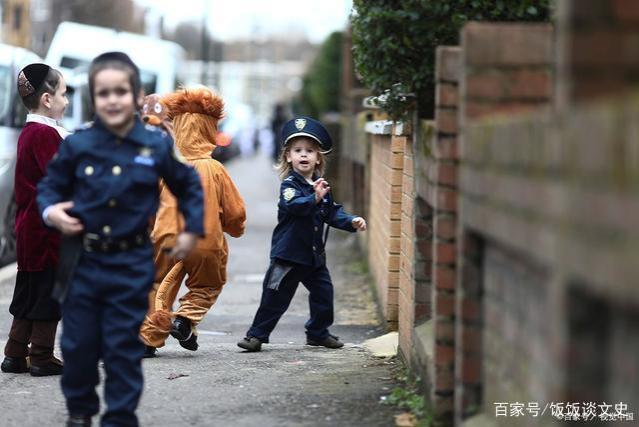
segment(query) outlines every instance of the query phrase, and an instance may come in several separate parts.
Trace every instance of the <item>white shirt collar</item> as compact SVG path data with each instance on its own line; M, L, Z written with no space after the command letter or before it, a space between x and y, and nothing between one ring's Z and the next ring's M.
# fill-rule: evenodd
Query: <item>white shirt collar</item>
M26 118L26 122L34 122L46 125L51 127L55 129L59 134L62 139L66 138L71 133L58 124L56 120L52 119L52 118L37 114L29 113Z

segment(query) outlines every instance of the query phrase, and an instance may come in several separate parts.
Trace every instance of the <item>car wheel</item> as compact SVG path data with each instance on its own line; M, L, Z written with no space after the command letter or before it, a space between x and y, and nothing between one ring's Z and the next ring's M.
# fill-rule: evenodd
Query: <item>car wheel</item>
M3 219L4 230L2 236L0 236L0 266L3 266L16 260L16 239L14 225L15 227L15 217L17 208L14 195L11 199L11 201L8 206Z

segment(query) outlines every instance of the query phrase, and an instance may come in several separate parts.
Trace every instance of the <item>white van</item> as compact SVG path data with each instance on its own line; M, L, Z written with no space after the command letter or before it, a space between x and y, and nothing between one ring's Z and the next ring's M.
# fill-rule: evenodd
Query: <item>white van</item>
M129 55L139 68L143 87L147 94L154 93L163 94L172 92L182 80L181 75L181 67L184 63L186 55L184 49L176 43L141 35L100 27L62 21L58 26L47 53L45 62L63 73L72 93L70 97L71 104L64 122L65 126L74 128L90 117L85 105L80 100L87 97L74 92L85 92L87 68L93 58L102 53L109 51L122 51ZM82 117L82 121L78 122L78 117Z
M14 231L15 215L14 180L18 137L25 121L27 112L18 95L16 83L19 71L26 65L36 62L42 62L41 58L34 53L25 49L4 44L0 44L0 266L4 265L15 260L15 236Z

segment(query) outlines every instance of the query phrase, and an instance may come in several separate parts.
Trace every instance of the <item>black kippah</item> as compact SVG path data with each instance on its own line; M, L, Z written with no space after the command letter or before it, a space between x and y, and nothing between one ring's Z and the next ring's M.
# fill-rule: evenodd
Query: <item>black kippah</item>
M18 76L18 91L21 97L26 97L34 93L40 89L46 78L51 68L48 65L40 63L36 63L25 66L20 72Z
M135 63L132 61L128 55L122 52L116 51L111 52L107 52L99 55L92 60L92 65L96 65L103 62L116 61L124 63L131 67L139 78L139 70Z

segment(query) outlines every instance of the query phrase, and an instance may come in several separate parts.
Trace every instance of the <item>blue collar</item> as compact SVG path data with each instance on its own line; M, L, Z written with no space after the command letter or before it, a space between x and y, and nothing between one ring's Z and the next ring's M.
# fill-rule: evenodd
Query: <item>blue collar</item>
M293 170L289 176L290 176L294 177L292 178L302 183L310 186L311 184L300 174ZM312 178L313 181L317 180L320 177L316 175L315 174Z

